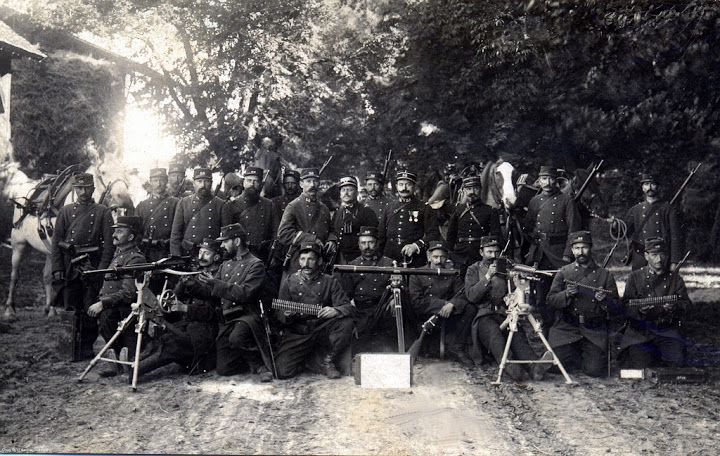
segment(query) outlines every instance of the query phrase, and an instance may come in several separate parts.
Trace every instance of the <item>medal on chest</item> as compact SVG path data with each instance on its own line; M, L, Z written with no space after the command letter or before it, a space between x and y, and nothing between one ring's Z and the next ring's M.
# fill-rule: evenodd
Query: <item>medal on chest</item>
M416 223L419 222L419 217L420 211L409 211L409 220Z

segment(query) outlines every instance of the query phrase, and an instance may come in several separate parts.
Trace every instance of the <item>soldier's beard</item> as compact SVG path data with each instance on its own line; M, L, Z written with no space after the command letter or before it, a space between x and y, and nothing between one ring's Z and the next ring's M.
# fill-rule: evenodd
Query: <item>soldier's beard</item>
M207 198L205 197L209 196L209 189L208 191L205 187L201 188L197 191L197 195L201 198Z
M589 264L590 260L590 257L586 255L578 255L576 259L577 263L583 265Z
M224 260L228 260L234 258L235 256L235 254L234 250L233 252L227 250L223 248L221 248L221 253L222 257Z
M376 198L380 195L380 191L378 190L374 190L374 189L369 191L369 195L374 198Z
M244 189L243 194L247 201L251 203L255 203L259 201L260 197L258 190L254 187L252 187Z
M286 195L293 196L299 195L301 191L302 190L298 187L294 187L290 189L286 188L285 187L285 191Z

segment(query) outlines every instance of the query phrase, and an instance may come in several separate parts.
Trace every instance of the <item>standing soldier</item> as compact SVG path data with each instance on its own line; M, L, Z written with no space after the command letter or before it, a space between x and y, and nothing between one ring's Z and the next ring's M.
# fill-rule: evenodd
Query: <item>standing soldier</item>
M457 276L414 275L409 278L408 288L414 313L421 321L425 321L436 314L444 320L450 339L449 356L465 365L470 366L475 364L466 351L467 344L470 340L471 326L477 311L477 307L469 302L465 295L463 277ZM442 241L432 241L428 249L430 260L428 266L434 269L447 267L448 261L448 249Z
M204 238L217 238L220 233L220 227L229 224L230 219L228 210L223 200L212 195L212 179L211 170L207 168L195 168L194 173L194 180L195 194L182 198L177 205L172 228L170 242L170 253L174 256L182 256L187 255L196 256L198 252L198 247Z
M550 290L547 296L547 307L560 311L561 315L550 329L548 341L563 365L567 368L580 367L585 374L595 377L601 376L605 370L605 360L608 344L607 311L617 312L619 299L614 276L606 269L597 265L592 258L592 239L589 231L579 231L571 234L569 241L576 261L563 267L555 276Z
M393 198L384 194L383 190L384 176L381 172L371 171L366 174L366 185L365 187L368 193L367 197L364 202L365 205L374 211L379 221L381 219L386 208L393 200Z
M80 272L84 270L107 268L113 256L114 248L112 240L112 218L107 206L93 202L94 183L92 174L83 173L75 176L74 187L77 202L63 206L58 215L52 240L52 260L53 282L61 288L58 294L59 300L65 309L74 310L81 340L79 358L90 359L94 357L92 347L98 335L97 320L86 315L88 308L96 299L102 284L102 277L92 276L82 277Z
M498 211L481 201L481 194L482 188L480 176L471 176L463 179L462 189L465 193L467 203L455 208L449 220L447 235L447 243L454 255L453 261L465 268L481 260L481 240L483 236L501 236L501 230Z
M320 366L323 372L328 378L335 379L341 376L336 365L337 359L350 344L354 325L352 317L355 308L343 290L338 280L329 275L323 274L320 267L321 251L317 243L302 243L299 249L299 270L283 279L278 296L280 300L318 305L322 308L317 315L304 315L286 311L278 313L279 321L286 326L285 335L279 346L276 359L278 378L288 378L296 375L301 371L306 360L318 349L325 350Z
M260 294L265 278L266 270L262 261L249 252L246 242L247 233L241 225L236 223L223 227L219 240L230 258L223 263L215 275L205 273L198 275L198 281L206 287L209 295L220 299L222 315L217 342L217 372L221 375L233 375L249 369L251 373L258 374L261 381L266 382L272 381L272 360L260 317L259 300Z
M317 168L306 168L301 172L301 185L303 192L299 197L289 203L282 217L278 231L278 239L284 246L287 252L286 257L290 263L286 266L286 274L291 274L298 270L297 249L300 243L318 241L324 244L325 251L332 254L337 248L337 239L329 210L327 206L318 200L319 178L319 172Z
M387 347L391 345L395 337L394 332L396 326L394 320L385 309L391 295L387 287L390 279L390 274L343 273L340 277L340 281L349 298L354 302L356 308L354 317L355 325L359 340L355 352L362 352L368 346L372 352L376 348L385 349L383 342L387 339ZM358 240L360 255L348 264L358 266L392 267L393 263L391 259L378 253L378 231L376 226L364 226L359 229Z
M237 199L227 202L231 223L240 223L247 232L247 245L251 253L264 261L268 260L269 248L276 236L279 223L279 215L276 208L270 200L260 196L263 174L263 169L255 167L248 167L245 173L243 181L243 192Z
M338 236L339 252L338 264L346 264L359 256L360 252L358 245L360 226L369 226L376 227L378 223L377 215L369 208L364 206L357 201L357 182L354 177L342 177L339 184L341 205L339 209L334 212L332 219L334 229Z
M284 192L283 194L272 199L273 205L274 203L278 212L282 218L282 216L288 204L299 196L302 190L299 185L300 179L300 172L293 170L285 170L283 177L283 188Z
M105 341L110 341L118 329L119 323L130 315L132 306L137 300L137 290L134 277L129 276L109 279L105 279L99 294L99 299L87 309L89 317L98 319L99 331ZM114 256L108 268L120 268L145 263L146 259L138 247L139 236L142 229L142 218L138 216L120 216L112 227L114 231L112 235L114 245L116 249ZM137 338L136 332L130 329L124 331L111 347L107 356L112 359L117 359L117 352L121 361L129 361L128 353L136 348ZM123 373L125 366L118 364L109 364L105 369L100 371L99 375L107 377Z
M675 268L683 256L680 217L675 207L660 199L659 190L659 181L653 175L645 173L641 178L641 183L645 201L634 206L629 210L626 218L627 222L627 235L631 236L632 246L631 252L632 270L636 270L648 264L643 253L643 244L646 238L659 237L666 241L671 271Z
M399 198L387 206L378 226L379 234L379 250L386 256L400 263L404 263L410 260L408 264L412 267L420 267L426 264L425 247L431 241L440 239L436 218L429 207L415 197L415 192L417 177L414 173L407 171L399 171L395 179Z
M174 289L175 300L171 303L170 310L184 315L182 321L172 325L176 329L162 332L159 338L153 340L152 349L149 353L145 353L139 364L139 376L171 363L178 363L190 374L207 372L215 368L216 358L213 345L218 333L218 326L216 310L219 306L220 300L211 296L204 285L200 284L194 276L185 276L180 279ZM198 260L198 270L214 275L220 267L222 257L219 240L205 238L199 249Z
M685 344L680 333L681 321L690 302L684 281L680 275L667 268L669 255L667 242L658 237L645 240L644 253L648 265L630 273L627 281L623 298L623 306L629 321L620 348L627 349L628 356L625 363L627 367L636 369L651 367L660 360L674 367L683 366L685 358ZM633 303L633 300L639 300L644 298L655 298L656 303Z
M169 163L168 176L168 192L170 196L177 198L188 196L185 191L185 177L186 169L182 162L174 161Z
M148 261L153 262L168 257L170 252L169 245L176 205L179 199L168 195L167 191L168 177L164 168L155 168L150 171L151 196L137 205L136 214L143 219L142 234L142 244Z

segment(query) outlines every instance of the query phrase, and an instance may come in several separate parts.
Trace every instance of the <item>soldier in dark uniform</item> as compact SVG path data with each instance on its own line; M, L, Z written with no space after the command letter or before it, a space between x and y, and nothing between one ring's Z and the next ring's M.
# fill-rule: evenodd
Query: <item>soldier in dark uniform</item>
M340 208L333 213L332 222L339 239L339 257L336 262L338 264L346 264L359 256L360 252L358 245L359 231L361 226L371 226L376 227L378 223L378 219L372 210L360 204L357 200L357 181L352 177L342 177L339 184L341 204Z
M356 309L354 317L355 326L359 339L352 349L357 353L365 351L393 351L392 347L395 337L395 321L387 310L387 304L391 295L387 287L390 279L390 274L342 273L339 278L343 288L354 303ZM377 226L361 226L358 232L358 240L360 256L351 261L349 265L360 266L393 267L393 260L378 253L378 237Z
M325 350L320 367L328 378L335 379L341 376L335 364L339 355L350 346L353 329L353 317L354 307L343 290L339 281L330 275L323 274L320 268L321 251L317 243L302 243L299 252L300 269L295 273L286 277L280 286L279 299L289 301L319 305L322 307L317 317L299 314L288 311L278 313L278 318L285 327L285 333L277 352L276 361L278 376L282 378L288 378L298 374L309 357L317 350Z
M306 242L312 242L316 240L324 244L325 251L331 254L337 247L337 238L328 207L318 200L319 178L319 171L315 168L306 168L301 172L301 185L303 192L299 197L289 203L282 216L277 236L279 241L284 245L288 262L286 273L291 274L298 270L298 254L297 249L300 244Z
M414 275L410 277L408 287L413 311L419 320L426 321L433 315L437 315L443 319L449 339L448 356L466 365L471 366L475 364L466 351L467 344L470 340L471 326L477 311L476 305L470 303L465 296L463 278L458 276ZM448 249L442 241L432 241L427 249L430 259L428 266L432 268L446 268L448 264Z
M139 365L139 376L171 363L178 363L191 374L207 372L215 368L216 358L213 345L218 333L216 310L220 305L220 300L209 295L205 286L200 284L194 276L187 276L180 279L174 289L175 300L171 303L170 310L184 315L181 321L173 325L173 330L164 331L159 338L153 339L152 350L148 353L144 353ZM199 271L214 275L220 267L222 258L220 242L206 237L200 247L198 257Z
M379 249L386 256L400 263L404 262L409 258L411 267L420 267L426 264L425 246L431 241L440 239L439 231L436 218L429 207L415 197L417 178L415 174L407 171L399 171L396 177L398 200L388 205L386 210L379 222Z
M283 178L283 194L272 199L273 205L274 203L281 217L283 215L287 205L301 194L302 190L299 185L300 179L300 172L293 170L285 170Z
M641 182L645 201L634 206L629 210L626 217L627 225L627 236L631 238L632 246L631 253L632 269L636 270L646 265L647 262L643 254L643 244L645 239L652 237L661 237L667 245L671 271L681 261L683 254L683 245L680 216L676 208L668 203L660 199L659 190L659 183L655 176L646 173L642 175Z
M137 290L134 277L117 278L105 279L99 294L99 300L90 306L87 311L89 316L98 319L99 332L105 341L109 341L117 331L119 323L130 315L132 306L137 300ZM119 268L146 263L146 259L138 247L142 225L142 218L138 216L120 216L112 227L114 229L112 237L115 248L115 254L108 268ZM137 335L133 330L129 329L124 331L111 347L107 356L112 359L116 359L116 353L120 353L120 360L125 361L129 359L128 352L134 354L137 341ZM102 376L112 376L123 372L123 366L112 363L98 373Z
M189 195L185 191L185 179L186 169L184 164L180 162L174 161L175 162L170 162L168 170L168 194L173 197L178 198L182 198Z
M224 201L212 195L212 176L209 168L195 168L194 177L195 194L182 198L177 205L172 228L170 242L170 252L172 256L197 255L198 247L204 238L218 238L221 227L230 223L229 211Z
M462 188L465 193L467 204L456 206L448 222L447 243L453 254L453 261L464 268L481 260L480 251L481 238L488 235L501 236L500 220L498 211L481 201L481 180L479 176L472 176L464 179Z
M107 268L112 259L114 250L112 239L112 216L107 207L93 202L94 183L92 174L83 173L75 176L74 187L77 201L62 208L58 215L52 240L51 256L54 286L61 288L58 292L59 303L66 309L75 311L81 334L80 358L89 359L93 357L92 347L98 335L97 320L87 316L87 309L96 299L102 285L102 278L96 275L83 277L79 273L84 270Z
M507 316L507 306L503 298L508 294L507 277L501 276L497 259L500 255L502 247L499 236L482 236L481 244L482 260L475 263L469 267L465 276L465 291L468 301L475 305L478 309L473 325L473 340L476 340L491 353L499 364L502 360L507 338L509 333L500 329L500 325L504 322ZM528 374L535 380L541 380L549 365L537 363L527 370L520 364L507 364L504 370L514 381L524 381L528 379ZM511 343L511 351L512 359L521 360L536 360L536 356L529 344L524 330L518 324L518 330ZM545 358L553 356L549 352Z
M276 237L280 219L276 208L270 200L260 196L263 174L263 169L255 167L248 167L244 176L242 195L233 201L226 202L232 223L240 223L248 233L247 238L248 247L251 253L264 261L268 260L269 249L272 242Z
M254 374L258 374L262 382L272 381L272 362L266 336L260 318L259 299L266 273L266 269L262 261L249 252L246 241L247 233L241 225L236 223L223 227L219 240L230 258L223 263L215 275L205 273L198 275L198 282L206 286L209 295L221 300L222 319L219 326L219 336L217 340L217 372L221 375L232 375L248 370Z
M672 272L667 268L669 256L667 242L658 236L645 240L644 253L647 265L638 270L633 271L628 278L623 297L623 307L629 321L619 348L628 350L625 365L630 368L643 368L650 367L661 361L673 367L683 366L685 358L685 344L680 334L680 325L685 312L690 304L684 280L677 272ZM671 297L667 302L641 305L631 303L631 299L654 298Z
M150 182L152 189L152 195L147 199L139 203L135 214L143 218L142 247L148 261L153 262L168 257L170 253L169 246L172 227L176 206L179 199L168 195L167 190L168 177L164 168L155 168L150 170Z
M612 273L596 264L592 257L592 240L589 231L579 231L571 234L569 240L576 261L561 268L555 276L550 290L547 296L547 304L549 308L560 311L560 316L549 332L549 343L564 366L569 370L580 365L585 374L595 377L603 375L608 343L607 312L617 313L619 299L615 279ZM590 286L609 293L581 287L576 284Z
M384 176L381 172L371 171L366 174L366 182L365 187L368 193L367 197L364 202L365 205L374 211L379 221L381 219L386 208L393 200L393 198L384 194L383 190L384 180Z
M243 192L243 178L236 173L227 173L224 177L224 199L229 202L236 200Z

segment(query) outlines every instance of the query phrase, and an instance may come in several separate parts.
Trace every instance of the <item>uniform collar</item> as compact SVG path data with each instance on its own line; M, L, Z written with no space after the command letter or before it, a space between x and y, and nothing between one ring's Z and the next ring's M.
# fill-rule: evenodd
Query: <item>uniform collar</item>
M136 244L132 243L125 246L120 247L116 247L116 255L119 254L125 253L137 247Z

